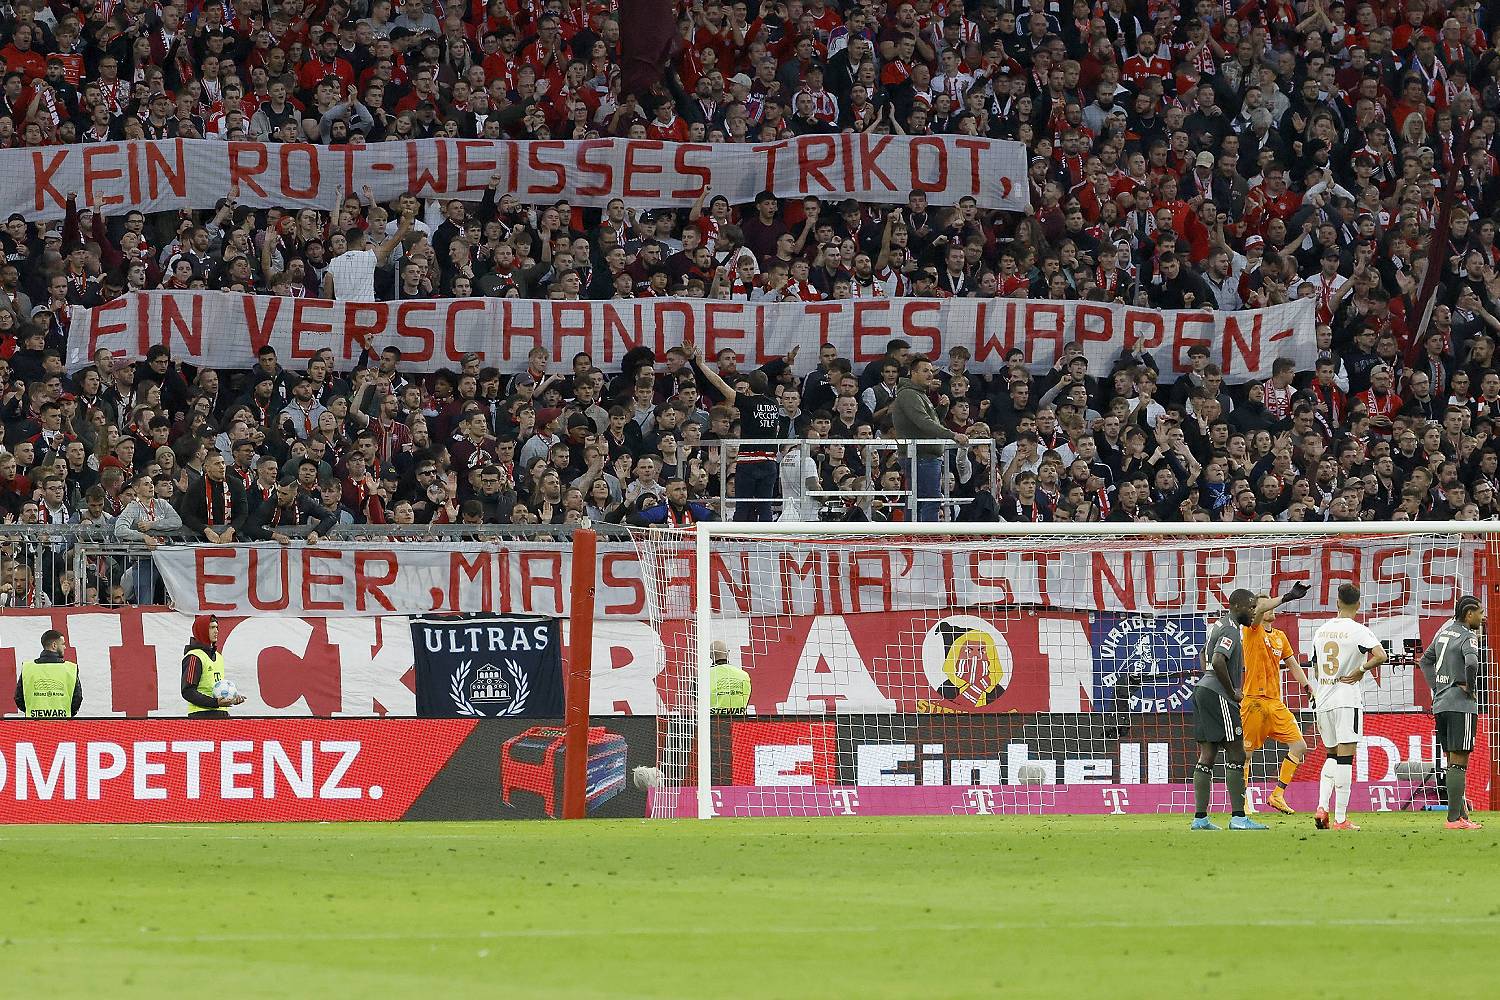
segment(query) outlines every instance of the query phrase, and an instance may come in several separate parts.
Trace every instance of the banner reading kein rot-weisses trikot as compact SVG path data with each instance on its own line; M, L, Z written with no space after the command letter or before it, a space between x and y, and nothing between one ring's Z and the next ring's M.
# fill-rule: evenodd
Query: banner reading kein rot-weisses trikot
M1233 312L1198 310L1166 311L1105 303L995 299L873 299L794 303L770 303L672 298L574 302L491 298L433 299L363 303L191 291L130 293L94 309L74 311L67 341L70 368L90 363L99 348L127 358L143 357L151 346L164 343L182 362L217 367L250 367L258 349L269 344L289 368L301 368L318 350L331 349L338 367L352 367L364 338L402 350L404 366L421 372L459 364L469 351L506 373L522 370L532 347L546 347L555 360L586 351L603 370L614 371L627 351L644 344L658 355L687 341L697 344L709 358L727 348L752 367L783 356L793 348L827 342L857 365L882 357L890 338L905 338L916 353L942 358L955 346L969 350L975 370L994 371L1012 348L1020 350L1033 371L1045 371L1076 341L1095 373L1106 374L1124 350L1149 354L1165 376L1188 370L1190 348L1205 346L1231 382L1268 377L1276 359L1286 357L1305 370L1315 362L1314 305L1311 298L1264 309Z
M762 189L787 199L805 196L883 203L903 203L913 189L926 191L933 204L953 205L970 196L982 207L1023 212L1029 200L1026 146L1017 142L969 136L880 136L848 133L733 145L616 139L519 141L441 138L346 147L184 139L102 143L0 151L0 169L8 182L0 190L0 214L19 213L35 221L63 218L67 194L76 192L82 204L113 212L211 208L231 191L245 207L330 210L338 196L369 186L375 200L389 201L408 191L422 198L450 197L477 202L493 179L525 205L568 200L572 205L602 207L615 197L637 206L689 206L705 189L737 205L750 203Z

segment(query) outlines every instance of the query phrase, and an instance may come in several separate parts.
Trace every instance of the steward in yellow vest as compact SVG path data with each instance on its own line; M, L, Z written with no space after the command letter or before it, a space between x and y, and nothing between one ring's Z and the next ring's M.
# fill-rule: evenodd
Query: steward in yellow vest
M727 644L722 641L714 641L711 647L712 664L709 675L711 713L717 715L745 715L751 695L751 681L747 672L742 668L729 662Z
M76 662L65 660L66 638L57 630L47 630L42 637L42 651L35 659L24 663L19 668L15 696L16 704L26 717L36 719L68 719L76 716L83 700Z
M227 708L242 703L247 699L242 695L221 699L213 694L214 686L225 677L225 661L217 646L219 627L215 616L201 615L195 617L192 633L192 640L185 648L182 664L182 696L188 704L188 719L228 718Z

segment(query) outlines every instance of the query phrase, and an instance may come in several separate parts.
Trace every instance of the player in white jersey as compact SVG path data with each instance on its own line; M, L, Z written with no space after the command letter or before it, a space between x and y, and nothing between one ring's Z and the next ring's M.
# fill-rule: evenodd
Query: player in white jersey
M1321 773L1319 807L1314 815L1317 829L1359 830L1346 816L1351 787L1353 758L1361 735L1362 696L1360 686L1364 677L1386 661L1385 649L1370 629L1357 620L1361 596L1358 588L1347 583L1337 590L1338 616L1320 626L1313 636L1316 682L1316 715L1318 732L1328 754ZM1330 798L1333 803L1333 823L1329 817Z

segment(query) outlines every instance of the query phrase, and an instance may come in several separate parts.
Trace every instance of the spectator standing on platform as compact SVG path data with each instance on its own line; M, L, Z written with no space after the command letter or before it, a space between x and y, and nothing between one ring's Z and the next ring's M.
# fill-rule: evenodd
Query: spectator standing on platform
M733 375L737 386L742 380L746 388L741 390L729 384L719 373L702 364L696 345L686 345L691 362L699 375L721 394L726 405L738 410L741 440L775 441L781 434L782 411L775 397L771 396L767 371L761 368L744 377ZM762 444L739 449L736 455L735 474L735 521L775 521L774 501L776 494L779 464L774 446ZM798 350L795 346L781 365L783 369L794 361Z
M894 436L899 439L932 440L952 440L962 446L968 446L968 435L950 429L934 405L930 395L936 382L936 366L926 357L918 357L910 362L909 376L901 381L891 410ZM944 470L943 449L939 444L917 445L911 480L917 503L917 520L922 521L935 521L939 519Z

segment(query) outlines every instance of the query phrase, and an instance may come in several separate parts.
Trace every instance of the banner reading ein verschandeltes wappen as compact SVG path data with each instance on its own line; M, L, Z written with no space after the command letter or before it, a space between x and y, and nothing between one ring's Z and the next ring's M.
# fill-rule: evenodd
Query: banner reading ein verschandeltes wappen
M417 716L422 717L562 717L564 710L564 690L561 666L561 636L557 618L480 615L446 615L411 618Z
M709 358L727 348L747 367L758 366L808 343L829 343L858 367L882 356L893 336L907 340L914 352L942 358L955 346L968 350L975 371L996 371L1009 351L1018 348L1031 371L1045 372L1075 343L1097 373L1107 373L1124 350L1150 356L1168 380L1190 369L1192 348L1203 346L1232 383L1269 377L1278 358L1289 358L1298 370L1310 370L1316 360L1315 305L1311 298L1252 311L1158 310L1114 303L974 298L928 299L908 298L782 303L656 298L634 300L562 301L480 298L350 302L244 295L208 290L156 291L126 294L93 309L74 309L68 335L67 364L72 369L91 363L98 349L128 359L144 358L153 345L167 345L174 358L196 366L243 368L254 364L257 349L270 345L290 368L303 367L320 349L332 350L336 368L353 367L365 339L402 351L404 368L418 372L458 366L469 351L506 373L524 371L530 350L540 345L556 360L584 351L605 371L615 370L628 351L645 345L659 355L683 342L695 342Z

